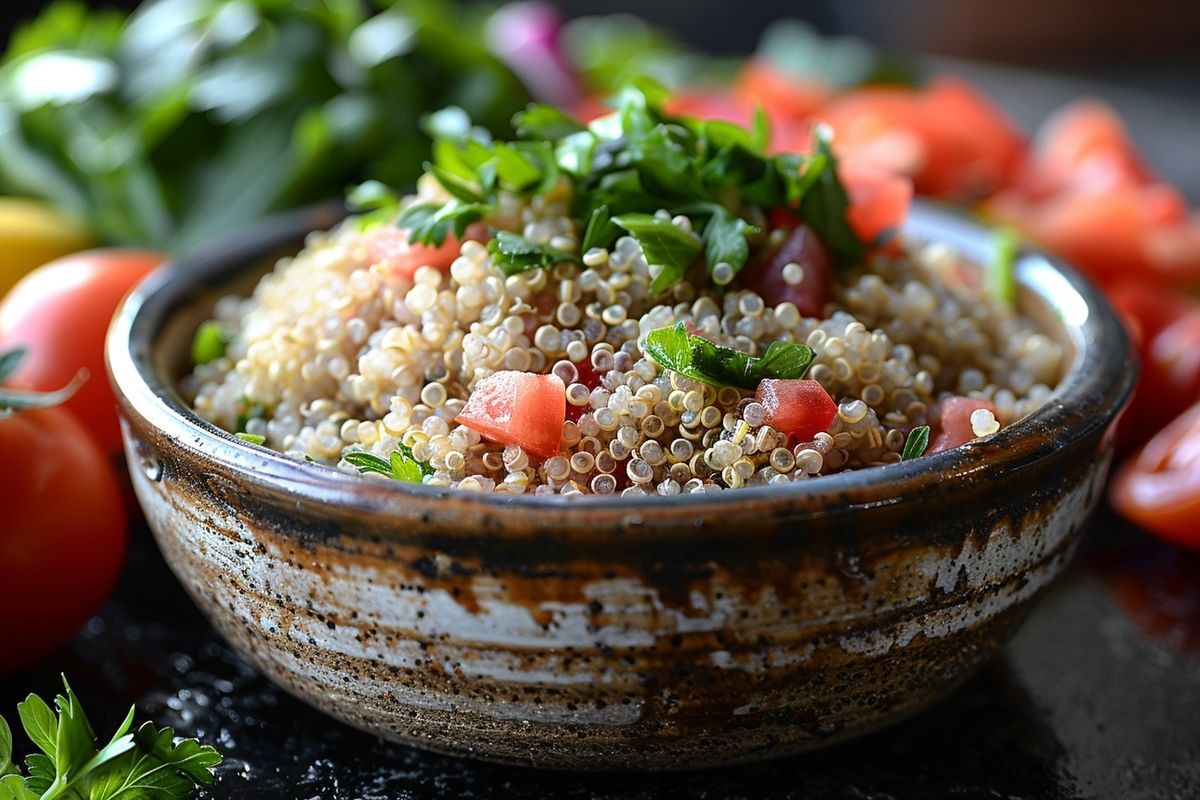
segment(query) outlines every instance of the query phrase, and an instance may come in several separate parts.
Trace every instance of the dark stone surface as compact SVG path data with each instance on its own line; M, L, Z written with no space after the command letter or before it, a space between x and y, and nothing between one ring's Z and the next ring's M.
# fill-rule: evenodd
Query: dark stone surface
M586 775L550 773L473 763L391 745L325 718L269 684L221 643L169 573L146 530L135 533L131 556L115 597L66 651L34 671L0 681L0 707L8 714L28 690L52 694L60 671L67 673L99 730L113 726L129 704L185 735L203 737L227 754L216 786L204 797L345 800L452 798L799 798L1200 798L1200 557L1170 548L1105 517L1093 525L1082 555L1047 596L1008 647L950 699L902 725L839 748L773 763L718 771L665 775Z

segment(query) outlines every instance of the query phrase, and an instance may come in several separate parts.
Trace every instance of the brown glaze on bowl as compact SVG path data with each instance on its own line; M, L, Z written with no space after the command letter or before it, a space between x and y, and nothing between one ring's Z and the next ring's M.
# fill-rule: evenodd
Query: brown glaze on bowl
M1097 292L1074 273L1030 252L1018 261L1023 306L1074 352L1068 375L1044 408L984 441L924 459L789 485L693 497L629 499L483 496L364 479L241 442L192 415L173 387L184 368L189 338L218 291L251 281L267 256L298 249L305 231L335 222L329 211L306 211L270 222L236 243L158 271L128 299L108 335L108 360L122 410L127 455L135 489L164 554L186 589L230 643L281 686L340 720L394 740L437 751L543 767L673 769L753 761L820 747L893 723L947 694L1002 645L1045 586L1063 569L1099 496L1112 453L1110 429L1131 391L1135 371L1122 327ZM947 240L975 259L987 259L991 240L982 227L925 205L915 210L908 231L914 237Z

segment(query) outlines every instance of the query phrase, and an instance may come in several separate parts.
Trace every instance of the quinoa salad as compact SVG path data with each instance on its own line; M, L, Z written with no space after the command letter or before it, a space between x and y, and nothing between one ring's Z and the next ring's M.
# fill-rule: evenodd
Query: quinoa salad
M758 119L752 128L669 115L654 86L625 89L612 114L584 124L553 108L535 105L515 118L516 138L498 142L451 110L433 116L434 155L413 196L397 197L378 184L363 184L349 198L359 212L332 230L311 233L299 255L280 261L248 297L224 296L193 341L194 370L180 386L200 416L252 443L377 479L507 494L673 495L787 483L929 455L993 433L1043 405L1063 373L1064 349L1016 311L1011 262L975 266L942 243L910 242L896 235L912 195L903 179L836 161L836 146L818 129L806 154L768 154L769 131Z

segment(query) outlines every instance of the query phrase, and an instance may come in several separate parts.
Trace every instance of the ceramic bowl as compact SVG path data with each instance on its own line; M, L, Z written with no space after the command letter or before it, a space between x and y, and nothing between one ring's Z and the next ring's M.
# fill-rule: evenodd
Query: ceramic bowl
M946 695L1000 648L1042 591L1064 568L1101 493L1112 452L1111 426L1130 395L1136 370L1122 326L1098 292L1074 272L1035 252L1022 252L1017 265L1021 306L1072 353L1064 380L1043 408L987 439L931 457L789 485L704 495L631 499L484 496L366 479L241 442L193 415L176 391L193 331L222 291L247 290L275 256L298 251L306 231L336 222L329 209L285 215L209 253L173 263L143 282L119 311L106 342L134 487L162 552L187 591L233 647L276 683L340 721L415 747L503 762L558 768L677 769L752 761L822 747L893 723ZM948 242L981 263L990 257L992 238L983 227L945 210L921 205L912 213L908 236Z

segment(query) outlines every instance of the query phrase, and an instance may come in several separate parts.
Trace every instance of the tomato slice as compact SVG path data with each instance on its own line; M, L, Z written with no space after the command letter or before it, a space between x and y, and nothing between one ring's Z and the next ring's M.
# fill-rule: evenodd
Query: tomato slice
M458 423L477 431L487 439L502 443L519 445L530 455L546 458L559 453L563 425L566 418L566 392L562 380L555 375L508 371L499 371L479 381L456 419Z
M837 405L824 387L815 380L805 379L763 379L757 388L755 398L766 410L765 423L776 429L789 434L798 442L811 441L817 433L827 430L837 414Z
M862 161L849 160L839 163L838 171L839 177L850 198L850 205L846 213L847 220L863 242L873 243L886 233L898 230L906 217L912 201L913 191L913 182L905 177Z
M937 428L938 432L928 449L927 454L940 452L958 447L977 438L972 427L970 417L976 410L985 409L996 415L997 411L995 406L991 401L961 396L950 396L942 401L939 408L940 418Z
M1174 543L1193 548L1200 548L1200 403L1178 417L1150 440L1138 453L1119 468L1110 488L1109 497L1114 508L1124 517Z
M769 259L748 263L739 276L743 284L759 294L768 305L775 306L787 301L793 303L803 316L821 317L829 300L833 278L832 258L826 247L809 226L801 225L796 227L780 247ZM799 283L789 283L785 275L785 267L793 262L801 267Z
M382 263L399 276L410 279L421 266L430 266L445 272L459 255L462 242L451 233L447 236L441 245L422 245L409 242L407 232L392 225L383 225L367 233L366 254L371 263Z

